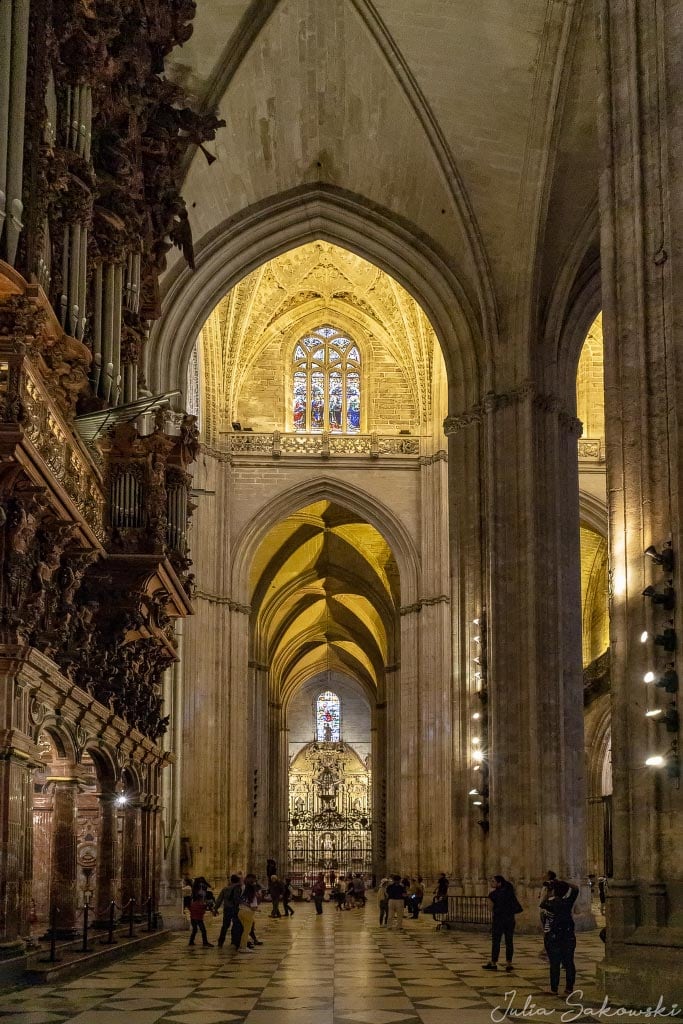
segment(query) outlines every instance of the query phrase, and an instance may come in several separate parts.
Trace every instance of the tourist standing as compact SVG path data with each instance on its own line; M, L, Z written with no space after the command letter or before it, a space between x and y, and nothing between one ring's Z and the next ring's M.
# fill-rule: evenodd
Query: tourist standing
M195 946L195 939L198 929L201 934L203 946L212 948L213 944L209 942L203 918L208 910L208 906L203 889L195 889L191 901L189 909L191 926L191 934L188 945Z
M238 916L243 929L238 948L238 953L247 953L252 951L249 947L250 934L253 928L255 915L258 908L258 893L255 875L247 874L240 894Z
M505 937L506 970L511 972L514 952L513 938L515 926L515 914L522 912L522 908L517 899L513 885L500 874L492 877L493 889L487 894L493 905L492 926L492 945L491 960L482 968L486 970L497 970L497 963L500 951L501 939Z
M545 935L546 913L542 908L543 903L548 899L552 891L552 884L558 876L554 871L550 870L545 873L539 895L539 911L542 931ZM547 952L545 946L540 955L542 958L547 959Z
M316 914L320 916L323 912L323 903L326 887L323 874L322 872L318 874L312 886L311 893L316 909Z
M390 929L394 927L394 920L396 929L402 928L406 889L402 883L400 875L396 874L391 876L391 880L386 889L388 904L388 910L386 927Z
M575 929L573 914L573 907L579 893L579 888L561 880L554 880L551 884L549 896L540 906L545 913L544 940L549 962L551 994L558 995L561 967L565 969L566 979L565 996L573 993L576 976L574 956L576 946Z
M290 916L294 916L294 912L291 906L292 893L291 884L291 878L288 876L284 879L282 899L283 907L286 917Z
M241 889L241 881L239 875L231 874L228 878L228 884L221 889L214 906L215 913L222 907L223 911L222 925L217 942L219 948L223 947L229 928L233 938L235 921L238 920L239 900ZM237 949L239 939L234 943Z
M272 903L271 918L281 918L280 905L284 890L283 885L275 874L269 880L269 890Z
M449 880L445 873L442 872L439 876L434 894L435 901L438 902L447 899L449 886Z
M377 892L379 915L379 925L382 926L386 925L388 918L388 904L387 887L390 881L386 878L383 878L380 882Z

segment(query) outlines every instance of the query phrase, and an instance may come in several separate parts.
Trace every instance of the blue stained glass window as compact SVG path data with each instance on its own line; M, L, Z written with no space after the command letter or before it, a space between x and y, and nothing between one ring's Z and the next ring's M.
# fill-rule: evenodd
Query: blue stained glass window
M330 691L324 691L318 697L316 703L316 738L318 742L337 742L341 739L340 724L340 701L337 695Z
M326 324L303 336L295 347L293 359L293 429L299 432L310 432L358 433L361 429L361 356L357 345L339 330Z

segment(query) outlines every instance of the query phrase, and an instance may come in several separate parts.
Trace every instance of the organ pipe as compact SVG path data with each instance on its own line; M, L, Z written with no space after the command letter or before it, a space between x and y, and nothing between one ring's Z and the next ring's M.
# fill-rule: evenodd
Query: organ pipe
M24 132L28 43L29 14L30 0L0 0L3 11L3 28L7 22L8 16L4 9L9 5L11 21L9 75L9 100L6 132L7 136L5 207L5 253L7 261L12 265L15 261L19 237L22 227L23 204L22 200ZM1 77L5 77L4 66ZM5 39L3 54L6 47Z
M2 238L3 228L6 214L7 196L7 163L9 128L10 85L11 73L12 0L0 0L0 239Z
M102 301L103 295L103 269L101 263L97 263L95 269L93 289L94 308L93 323L93 356L91 380L94 393L99 393L102 364L102 323L103 305Z
M115 276L113 264L108 264L106 268L104 298L104 312L102 326L102 367L103 371L102 380L103 386L101 392L107 403L111 394L113 365L112 358L114 320L114 302Z
M123 267L118 263L113 270L115 270L113 331L112 358L112 388L111 401L114 406L119 404L121 388L121 338L123 286Z

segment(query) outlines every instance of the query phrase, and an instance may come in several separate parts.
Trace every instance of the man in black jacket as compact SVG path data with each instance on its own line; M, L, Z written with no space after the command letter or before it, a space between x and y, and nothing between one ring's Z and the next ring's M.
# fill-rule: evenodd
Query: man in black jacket
M215 912L223 906L223 919L217 945L223 947L229 927L235 932L239 921L238 917L239 897L241 890L241 881L239 875L231 874L228 878L228 885L223 887L220 892L214 906ZM239 936L237 936L236 946L239 945ZM234 933L232 938L233 944L235 938Z

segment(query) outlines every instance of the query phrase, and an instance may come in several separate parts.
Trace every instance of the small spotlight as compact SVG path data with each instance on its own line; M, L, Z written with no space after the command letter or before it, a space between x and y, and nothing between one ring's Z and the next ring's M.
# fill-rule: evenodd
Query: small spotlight
M474 772L475 771L479 771L481 767L479 764L475 764L473 767Z
M482 801L480 800L476 800L472 802L474 806L482 806Z
M472 637L472 642L473 642L477 644L481 644L481 636L479 635L475 635L477 636Z
M481 658L478 656L472 659L475 664L480 665L481 665Z
M675 591L670 582L662 589L658 590L654 586L650 585L643 590L641 595L652 600L653 604L661 606L665 610L672 610L675 605Z
M654 643L668 652L672 652L676 650L677 643L676 632L674 628L666 627L662 633L655 636Z
M472 737L472 741L471 741L473 745L479 745L480 741L480 737L476 736Z
M472 753L473 759L478 762L483 761L484 755L481 749L475 749Z
M656 686L657 686L663 689L668 693L678 693L679 685L677 673L674 668L670 666L656 682Z
M470 790L468 795L476 795L476 796L480 795L478 789L475 788Z
M645 715L649 718L654 718L662 714L663 712L661 708L656 709L651 709L646 711Z
M645 765L653 767L659 767L664 765L665 761L664 757L660 755L649 756L645 761Z
M649 671L644 674L643 681L646 683L651 683L655 681L655 674L653 671Z
M116 799L116 804L119 806L123 806L127 804L127 798L125 794L120 794Z
M645 549L644 554L648 557L656 564L662 567L665 572L672 572L674 564L674 555L671 543L667 542L664 546L661 551L657 551L654 545L650 545Z
M483 675L481 671L477 671L476 673L475 671L474 677L475 679L480 680L482 679Z
M646 630L641 633L640 640L641 643L646 643L649 637L649 634L647 630Z
M478 712L476 712L472 714L472 719L474 720L478 720L481 718L481 714Z
M482 623L481 622L480 618L476 618L472 620L472 624L476 626L478 626Z

